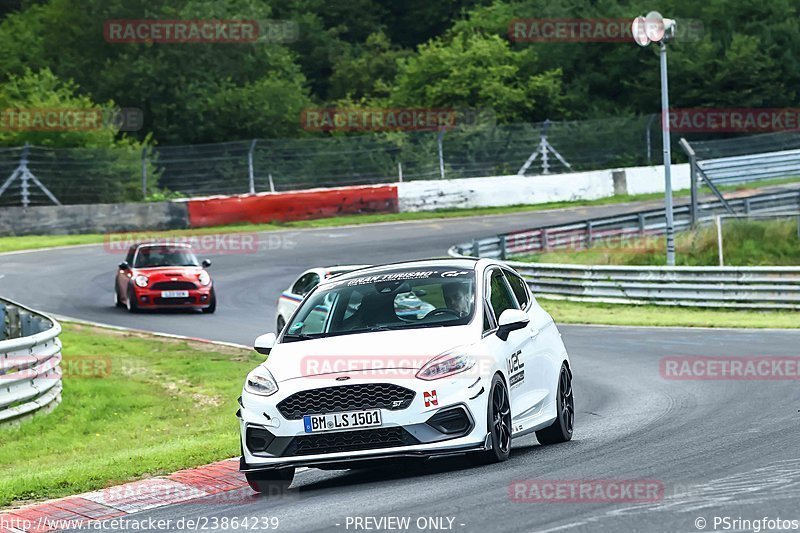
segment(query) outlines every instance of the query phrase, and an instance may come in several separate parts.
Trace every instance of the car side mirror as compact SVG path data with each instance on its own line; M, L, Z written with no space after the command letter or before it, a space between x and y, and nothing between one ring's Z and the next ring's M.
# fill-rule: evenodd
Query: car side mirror
M204 259L201 264L205 268L207 268L211 266L211 261L207 259Z
M129 265L127 261L123 261L118 265L119 269L120 269L124 270L129 268Z
M498 320L498 325L497 336L503 341L507 340L510 332L524 328L529 324L530 320L528 316L524 311L516 309L508 309L502 312Z
M270 332L257 337L254 343L254 350L260 354L265 355L269 355L276 342L277 338L275 333Z

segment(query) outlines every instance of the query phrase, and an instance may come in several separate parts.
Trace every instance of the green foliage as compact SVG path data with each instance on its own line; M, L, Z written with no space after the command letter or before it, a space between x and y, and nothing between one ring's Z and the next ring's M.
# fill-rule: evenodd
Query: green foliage
M80 182L62 177L62 173L53 173L55 178L47 180L47 187L55 196L75 204L74 198L83 203L128 201L140 199L139 189L141 151L151 138L145 136L143 143L121 134L113 119L115 106L111 101L101 105L96 104L87 96L79 93L79 88L73 81L60 79L47 68L37 72L25 68L20 75L10 75L0 86L0 109L4 114L6 124L0 128L0 145L21 146L28 143L37 147L31 155L30 167L34 175L62 168L80 169ZM49 124L41 121L50 113L61 114L72 119L61 119ZM21 123L19 116L28 116L27 124ZM71 120L81 120L83 125L77 125Z
M561 72L557 69L546 71L536 75L525 74L524 63L529 58L529 54L513 51L507 42L499 36L463 33L455 35L451 40L436 39L420 47L418 54L401 62L395 86L390 97L392 104L402 106L469 108L492 108L500 122L543 119L560 112L559 102Z
M670 44L671 104L675 107L799 107L800 73L800 19L796 0L753 2L746 0L674 0L617 2L613 0L461 0L385 2L378 0L356 0L347 2L255 0L167 0L155 3L144 0L43 0L0 12L0 83L50 71L76 97L144 110L144 128L135 134L143 141L149 133L161 145L202 143L262 138L308 137L298 121L303 108L326 106L373 106L492 108L499 123L640 116L659 111L658 61L656 47L640 48L631 42L517 42L509 37L509 22L522 18L631 18L655 8L679 21L679 27L689 27L691 18L702 23L703 32ZM109 43L102 33L108 19L154 19L221 19L286 20L298 24L299 36L294 42L214 44ZM49 146L85 146L90 140L54 135L36 140ZM41 85L24 89L48 102L45 92L53 91L58 102L62 93L44 80Z

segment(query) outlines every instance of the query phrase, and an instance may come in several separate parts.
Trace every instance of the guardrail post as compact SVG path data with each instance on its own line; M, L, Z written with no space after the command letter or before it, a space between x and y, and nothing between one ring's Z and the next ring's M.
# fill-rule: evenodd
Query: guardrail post
M645 214L643 213L639 213L638 216L639 233L642 238L645 234L646 223L645 222Z
M142 196L145 201L147 197L147 148L146 146L142 148L141 159L141 164L142 186Z
M697 163L696 154L684 137L679 140L680 145L689 158L690 170L690 191L691 195L690 206L690 226L695 227L697 220L698 197L697 182Z
M593 242L593 225L592 221L587 221L586 224L586 236L587 240L586 247L589 248L592 246Z
M248 166L249 188L249 194L255 194L254 169L254 163L253 158L254 150L256 145L257 139L252 139L248 152Z
M749 198L745 198L744 201L744 211L745 215L749 215L751 211L751 207L750 200Z
M445 170L443 152L443 140L445 133L445 129L446 128L442 127L437 137L438 158L440 174L440 179L445 179Z
M549 247L548 237L548 233L546 229L543 228L540 233L541 237L541 238L542 251L547 251Z
M506 235L501 235L499 236L500 240L500 259L502 260L506 260L507 254L507 244Z
M472 244L472 256L478 258L476 257L480 257L480 244L479 240L475 239L473 239Z
M21 328L20 325L19 309L15 306L11 306L6 309L5 336L6 339L15 338L19 337Z

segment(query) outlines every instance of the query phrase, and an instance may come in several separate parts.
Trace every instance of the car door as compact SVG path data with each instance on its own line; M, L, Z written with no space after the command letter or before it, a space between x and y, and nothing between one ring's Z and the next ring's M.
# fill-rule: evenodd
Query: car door
M496 335L498 320L504 310L520 308L501 268L495 267L490 269L485 273L484 290L485 307L487 315L484 328L488 326L493 329L484 332L484 343L491 354L500 359L497 363L505 370L512 410L512 426L518 412L525 409L520 400L523 396L529 379L530 371L526 366L525 355L529 353L530 333L527 327L511 332L505 342Z
M530 320L529 326L521 330L527 337L521 348L521 360L525 366L525 379L518 392L517 396L520 407L515 414L522 420L534 416L540 412L542 402L547 399L547 395L550 388L547 380L551 377L552 373L551 369L552 365L551 342L547 341L555 331L551 318L541 307L536 304L525 281L515 272L509 269L503 268L502 270L520 308L526 311Z

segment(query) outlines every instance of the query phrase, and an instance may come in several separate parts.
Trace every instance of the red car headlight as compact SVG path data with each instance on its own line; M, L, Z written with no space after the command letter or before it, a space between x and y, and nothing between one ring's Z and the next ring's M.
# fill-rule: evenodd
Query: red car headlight
M142 275L138 275L134 278L134 282L137 286L142 287L147 287L149 280L147 276Z
M204 271L199 274L198 279L199 283L204 286L208 286L211 282L211 279L208 273Z

